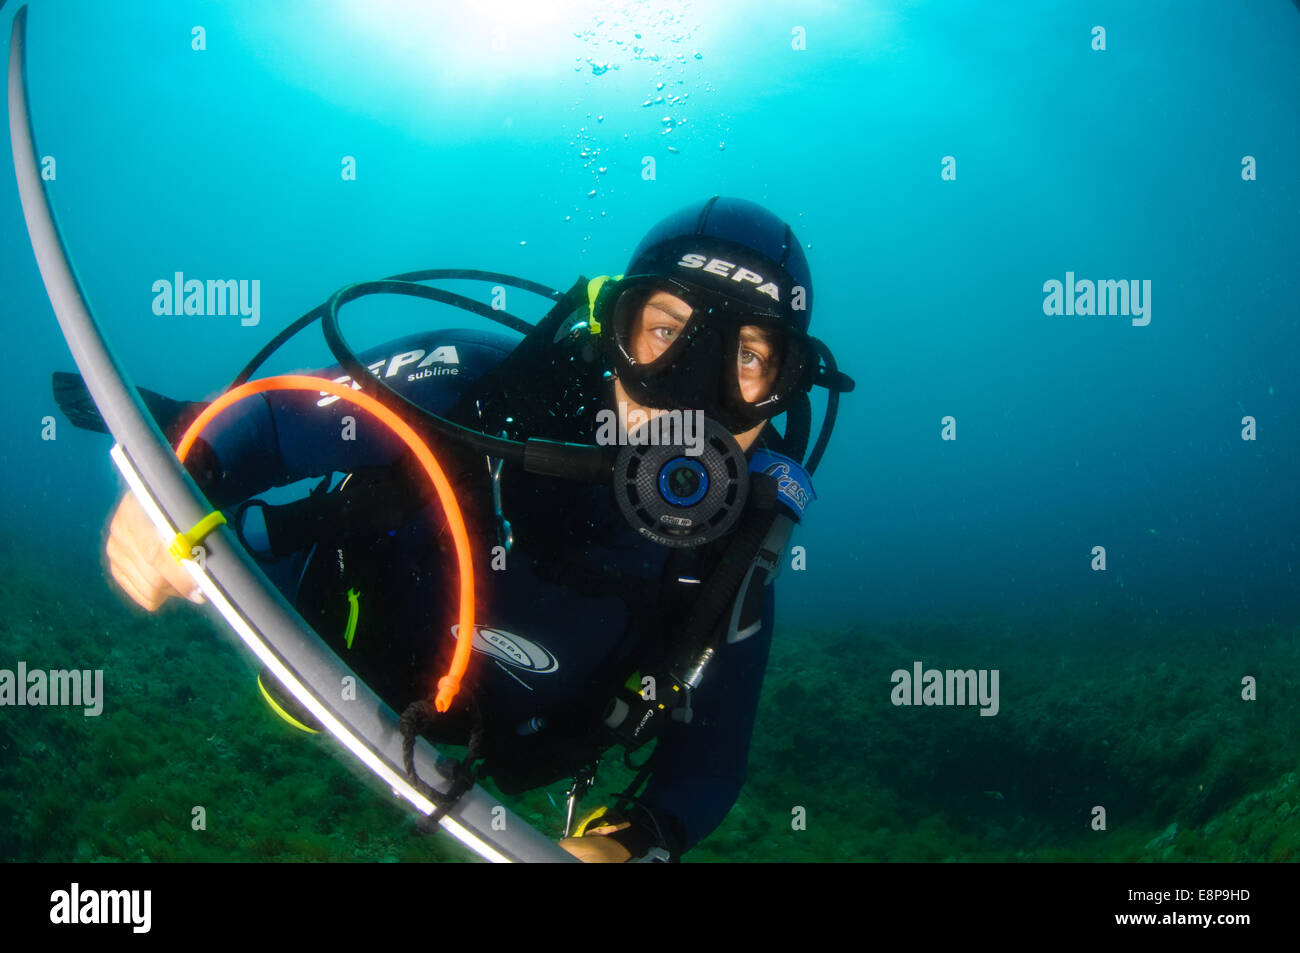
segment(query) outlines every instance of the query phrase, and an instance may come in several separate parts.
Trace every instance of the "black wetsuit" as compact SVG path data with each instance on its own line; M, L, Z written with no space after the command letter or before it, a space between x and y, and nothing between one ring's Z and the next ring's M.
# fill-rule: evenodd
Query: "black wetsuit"
M507 556L499 548L504 528L492 504L487 459L435 438L429 443L466 505L477 578L476 647L461 699L445 719L447 740L464 730L468 716L463 697L476 697L489 734L488 768L503 790L531 787L570 775L591 757L603 708L630 673L664 671L669 635L691 587L676 581L697 571L708 552L665 549L638 536L619 513L609 486L535 476L507 466L500 477L501 508L515 539ZM350 665L396 709L430 695L455 643L457 565L440 506L421 471L411 469L403 446L379 421L332 397L280 390L244 400L211 423L194 469L213 500L229 512L271 578ZM669 724L660 736L650 781L642 798L676 852L688 849L718 826L740 791L773 627L772 587L765 585L744 622L721 647L694 696L691 724ZM369 369L414 403L495 433L556 420L551 439L592 439L573 430L591 426L602 397L589 379L548 391L516 374L491 374L515 347L504 335L444 330L405 338L359 356ZM306 536L272 554L285 510L265 509L305 497L309 488L334 493L347 473L356 481L375 480L385 506L312 523ZM342 637L353 601L358 611L350 649ZM386 482L395 468L411 474L397 484ZM554 414L546 405L558 400L566 405Z

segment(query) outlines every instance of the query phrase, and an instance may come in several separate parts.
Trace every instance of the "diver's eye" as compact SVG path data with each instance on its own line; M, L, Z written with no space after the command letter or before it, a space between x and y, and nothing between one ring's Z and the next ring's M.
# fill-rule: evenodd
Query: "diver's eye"
M765 379L772 373L773 367L770 357L762 352L741 346L738 361L741 372L747 377Z
M648 352L645 356L645 360L653 360L668 350L681 336L683 328L683 324L675 319L668 317L655 317L648 321L643 331L646 342L646 347Z
M630 330L635 359L641 363L648 363L655 360L680 339L690 317L691 310L688 303L661 291L655 293L641 305L634 324Z

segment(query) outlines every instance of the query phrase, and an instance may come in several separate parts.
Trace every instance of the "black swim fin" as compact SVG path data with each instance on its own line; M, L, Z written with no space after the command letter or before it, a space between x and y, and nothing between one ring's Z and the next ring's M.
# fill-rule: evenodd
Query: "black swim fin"
M73 373L53 372L52 387L54 398L60 409L71 423L78 428L100 433L109 433L108 429L81 376ZM143 388L137 388L138 393L163 432L171 439L176 439L207 405L207 402L189 402L176 400Z

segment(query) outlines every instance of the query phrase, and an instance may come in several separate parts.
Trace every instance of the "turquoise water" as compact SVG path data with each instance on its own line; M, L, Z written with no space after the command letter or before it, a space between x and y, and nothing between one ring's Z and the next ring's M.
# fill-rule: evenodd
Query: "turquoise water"
M806 249L817 290L812 326L855 380L816 484L819 498L798 536L808 568L781 576L777 635L745 795L693 859L1292 859L1300 836L1296 813L1300 406L1296 393L1300 12L1288 2L1119 3L583 4L462 6L405 2L113 4L33 0L29 21L29 85L39 152L54 159L49 191L91 305L135 383L183 399L211 398L274 332L345 283L423 267L493 268L564 288L577 276L620 272L639 235L665 213L713 193L750 197L789 220ZM10 413L0 416L5 453L0 666L105 668L105 713L96 720L52 709L0 708L0 856L16 858L407 858L442 856L386 798L264 715L241 656L209 622L179 608L148 618L126 603L104 574L101 538L120 490L103 439L57 420L56 440L42 439L52 370L73 370L32 257L11 176L0 175ZM924 667L1001 672L999 712L891 703L892 673ZM260 318L154 314L154 282L174 276L258 280ZM1045 282L1135 280L1150 309L1143 315L1045 314ZM369 311L371 344L453 315L405 306ZM332 364L316 333L280 355L271 371ZM223 820L199 843L189 825L191 806L211 802ZM541 793L525 805L543 827L557 820ZM806 808L807 830L791 829L794 807Z

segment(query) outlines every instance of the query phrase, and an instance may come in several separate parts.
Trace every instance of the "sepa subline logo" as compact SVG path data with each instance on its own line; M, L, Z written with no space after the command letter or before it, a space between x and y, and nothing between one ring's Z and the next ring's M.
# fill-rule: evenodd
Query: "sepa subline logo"
M544 647L521 636L483 625L476 625L471 645L474 650L525 671L542 674L557 671L559 666L554 656ZM451 627L451 636L459 638L459 623Z

